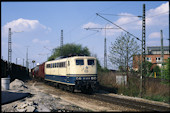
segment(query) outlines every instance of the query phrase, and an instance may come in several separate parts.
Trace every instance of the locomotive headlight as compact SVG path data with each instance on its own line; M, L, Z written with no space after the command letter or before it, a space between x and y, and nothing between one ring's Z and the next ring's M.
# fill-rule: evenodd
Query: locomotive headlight
M91 77L91 80L96 80L96 77Z
M81 80L81 77L76 77L76 80Z

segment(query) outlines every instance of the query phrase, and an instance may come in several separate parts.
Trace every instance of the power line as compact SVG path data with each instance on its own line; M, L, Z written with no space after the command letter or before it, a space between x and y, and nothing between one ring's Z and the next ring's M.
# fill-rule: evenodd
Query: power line
M116 24L109 20L105 18L97 13L95 14L99 16L100 16L100 17L109 22L121 29L134 37L138 40L141 41L140 39L129 32Z
M101 15L105 15L116 16L121 16L134 17L142 17L140 16L127 15L123 15L113 14L109 14L101 13L97 13Z
M135 16L131 15L123 15L119 14L121 15L117 14L109 14L103 13L99 13L97 14L104 15L117 16L121 16L134 17L140 17L141 18L143 16L137 16L133 15ZM148 18L158 16L162 14L168 13L170 11L167 11L154 15L147 17Z
M80 39L73 42L71 43L74 43L78 41L82 40L86 38L88 38L93 35L97 34L99 31L96 31L96 32L84 37Z
M150 18L161 15L169 12L170 11L165 11L167 12L163 12L156 15L153 15L145 18Z
M111 14L99 13L97 14L105 15L118 16L126 16L133 17L137 17L141 18L143 16L137 16L125 15ZM167 12L164 12L154 15L148 17L144 17L147 19L151 18L164 14L168 13L170 11L165 11ZM128 23L122 24L120 26L126 25L132 23L139 21L142 21L140 20L134 20L136 21L132 21Z

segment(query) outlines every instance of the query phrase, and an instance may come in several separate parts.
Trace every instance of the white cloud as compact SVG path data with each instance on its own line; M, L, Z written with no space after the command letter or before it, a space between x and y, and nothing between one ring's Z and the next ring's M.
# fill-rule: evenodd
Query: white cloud
M37 20L31 20L20 18L16 20L14 20L12 21L7 23L7 24L2 27L2 35L3 37L7 37L8 35L8 31L10 27L13 33L13 31L18 31L31 32L37 30L43 30L45 33L51 31L51 28L44 26L46 25L39 24L41 23Z
M97 28L102 26L100 24L96 24L92 22L90 22L88 23L83 25L82 27L83 29L86 28Z
M45 45L50 43L50 41L48 40L40 40L36 38L32 40L33 43Z
M150 9L150 10L146 12L147 16L157 15L158 14L169 11L169 2L168 2L166 3L165 3L154 9ZM167 15L167 14L166 13L166 15Z
M160 32L154 32L148 35L150 36L147 37L152 38L160 38Z
M140 25L141 26L142 25L141 20L140 18L135 15L128 13L121 13L118 15L126 15L128 16L124 16L120 17L116 22L115 20L115 24L116 24L124 28L125 29L133 29L131 30L137 29L141 29Z
M169 12L169 2L165 3L154 9L149 9L151 10L146 11L146 25L149 26L161 25L162 26L168 26L169 24L169 18L168 14L169 16L168 10Z

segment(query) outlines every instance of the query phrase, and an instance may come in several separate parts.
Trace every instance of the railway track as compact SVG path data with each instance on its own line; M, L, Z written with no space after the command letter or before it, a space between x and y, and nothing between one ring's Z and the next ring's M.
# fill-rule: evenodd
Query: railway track
M84 97L100 101L102 102L106 102L112 104L126 107L134 109L141 111L170 111L170 106L165 106L151 103L145 102L138 100L124 98L113 96L109 96L108 94L98 93L90 94L92 95L86 94L80 93L80 92L78 93L64 92L69 94L71 95L75 95L78 97L76 98ZM53 86L52 83L51 86Z
M88 97L89 98L96 99L102 101L108 102L109 103L118 105L127 107L135 109L141 111L170 111L170 106L168 107L169 106L165 106L154 104L149 103L140 101L133 100L122 98L115 97L106 95L104 94L99 94L97 93L93 95L84 95L83 93L83 95Z

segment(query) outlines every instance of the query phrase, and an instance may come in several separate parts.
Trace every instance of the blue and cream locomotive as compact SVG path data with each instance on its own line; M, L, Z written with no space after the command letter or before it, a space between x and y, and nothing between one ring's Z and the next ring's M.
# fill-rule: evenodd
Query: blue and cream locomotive
M43 78L47 81L50 81L55 83L58 85L62 86L67 87L68 90L73 91L74 91L74 89L80 90L83 92L92 92L96 86L97 84L97 64L96 59L95 57L85 56L73 56L71 57L61 58L54 60L45 62L44 69L45 74L45 78Z

